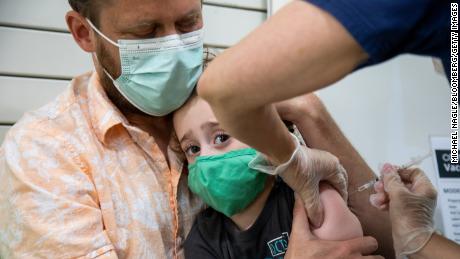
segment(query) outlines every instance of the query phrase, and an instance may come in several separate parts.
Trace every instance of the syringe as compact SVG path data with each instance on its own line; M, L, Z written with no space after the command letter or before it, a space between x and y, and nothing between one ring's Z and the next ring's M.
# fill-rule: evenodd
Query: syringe
M431 150L430 152L422 156L415 157L411 159L412 160L407 163L403 164L403 165L398 167L398 170L405 169L419 164L432 155L432 154ZM374 179L360 186L354 191L351 193L350 194L350 195L357 192L361 192L370 188L378 181L378 177L377 179Z
M406 169L413 166L418 165L426 159L432 156L432 152L430 150L430 152L422 156L416 157L411 159L411 161L399 167L398 169Z

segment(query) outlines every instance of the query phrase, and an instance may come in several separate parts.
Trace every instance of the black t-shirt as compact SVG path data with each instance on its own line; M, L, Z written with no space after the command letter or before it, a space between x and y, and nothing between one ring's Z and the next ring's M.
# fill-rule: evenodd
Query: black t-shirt
M292 214L295 200L293 191L281 180L277 179L273 188L261 213L255 222L248 230L240 231L231 219L211 208L209 208L199 214L184 244L185 259L207 259L211 258L226 259L246 258L255 259L278 259L283 258L288 246L289 234L291 231L293 214Z

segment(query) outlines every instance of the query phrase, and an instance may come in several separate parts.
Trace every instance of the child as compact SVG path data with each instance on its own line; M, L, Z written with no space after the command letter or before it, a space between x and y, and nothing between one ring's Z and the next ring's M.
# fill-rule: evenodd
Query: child
M209 105L195 94L184 106L174 113L173 120L177 138L189 164L189 186L192 191L203 199L210 207L199 214L185 242L184 249L186 258L197 258L201 259L212 258L249 258L254 259L283 258L287 249L292 223L292 213L295 199L293 191L280 179L249 169L247 163L255 156L255 151L227 134L221 129ZM320 239L329 240L343 240L363 236L361 225L355 215L351 213L339 193L327 184L320 184L321 201L324 207L324 221L321 227L311 231Z

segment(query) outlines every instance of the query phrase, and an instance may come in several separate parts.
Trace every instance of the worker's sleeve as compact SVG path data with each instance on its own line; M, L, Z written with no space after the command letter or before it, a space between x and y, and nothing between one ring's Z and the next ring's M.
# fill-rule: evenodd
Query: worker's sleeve
M450 1L428 0L400 0L396 1L380 0L306 0L331 14L339 21L369 55L369 60L363 66L382 62L399 54L406 53L434 56L441 58L446 66L449 57L450 25L449 15L450 11Z
M14 130L8 134L0 151L0 258L117 258L115 251L104 229L97 193L88 172L68 143L36 128L32 130Z

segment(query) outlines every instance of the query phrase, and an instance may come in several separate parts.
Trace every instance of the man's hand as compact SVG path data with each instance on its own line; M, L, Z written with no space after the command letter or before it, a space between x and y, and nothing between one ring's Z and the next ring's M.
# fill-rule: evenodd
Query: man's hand
M381 256L365 256L375 251L378 247L377 241L371 237L358 238L346 241L328 241L318 240L311 232L309 228L309 224L302 200L296 195L296 200L293 215L293 220L292 229L289 241L288 249L285 258L288 259L326 258L341 258L339 259L358 258L381 259Z
M393 165L386 164L382 169L383 182L377 182L374 187L376 194L371 195L370 200L373 205L382 210L389 210L393 233L393 238L397 256L410 255L422 249L429 240L434 231L433 216L436 205L437 192L426 175L418 168L399 169Z

